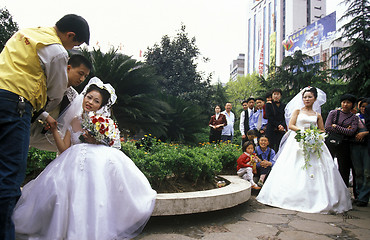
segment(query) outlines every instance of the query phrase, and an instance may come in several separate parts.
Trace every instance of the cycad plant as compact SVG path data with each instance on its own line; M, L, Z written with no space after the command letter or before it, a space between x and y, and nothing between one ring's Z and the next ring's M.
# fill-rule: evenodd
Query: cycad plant
M169 105L155 97L158 90L157 82L159 78L149 66L126 55L118 53L113 49L104 54L99 48L89 52L86 49L81 52L93 63L93 75L100 78L104 83L109 83L115 88L118 98L116 103L113 107L113 113L119 124L119 128L128 132L132 135L140 131L149 132L155 135L166 135L166 123L162 118L163 114L169 111Z
M186 101L177 97L172 96L168 95L162 95L161 100L166 102L171 106L171 110L162 116L168 124L167 129L167 134L161 137L166 140L173 141L177 141L191 143L195 143L197 139L196 138L195 134L201 132L208 122L206 116L202 113L202 109L198 106L189 101Z

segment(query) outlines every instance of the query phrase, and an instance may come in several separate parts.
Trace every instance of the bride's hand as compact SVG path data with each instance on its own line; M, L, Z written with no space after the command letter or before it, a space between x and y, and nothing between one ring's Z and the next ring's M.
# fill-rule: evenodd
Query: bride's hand
M83 138L84 136L85 142L92 144L96 144L98 143L94 137L85 130L84 129L84 133L82 134Z

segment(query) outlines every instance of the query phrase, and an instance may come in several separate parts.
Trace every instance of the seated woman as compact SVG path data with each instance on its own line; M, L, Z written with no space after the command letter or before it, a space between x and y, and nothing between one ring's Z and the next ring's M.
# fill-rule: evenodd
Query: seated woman
M117 100L114 90L109 84L104 84L97 78L93 78L80 95L75 98L63 117L65 124L61 130L64 137L63 139L56 128L51 129L60 154L54 161L50 163L38 177L24 186L21 197L16 206L13 216L17 238L22 239L36 239L40 240L63 239L98 240L111 239L122 239L133 238L139 234L150 217L155 206L156 193L151 187L145 176L123 152L113 147L103 144L93 137L82 128L87 113L101 112L103 116L109 114L111 105ZM119 134L116 135L113 146L117 143L119 148Z
M275 161L274 156L275 158L275 151L269 147L269 143L268 139L266 135L261 135L260 139L259 140L259 146L256 147L256 151L255 151L259 159L261 159L261 162L257 162L257 176L259 176L259 179L257 185L261 187L262 187L264 182L266 178L270 172L273 165L274 165Z

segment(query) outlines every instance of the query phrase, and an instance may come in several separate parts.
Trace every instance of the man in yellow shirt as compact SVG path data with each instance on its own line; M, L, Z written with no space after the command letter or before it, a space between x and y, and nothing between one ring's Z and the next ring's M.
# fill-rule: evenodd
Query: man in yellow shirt
M67 68L68 54L66 50L85 43L89 43L90 34L88 24L84 18L73 14L68 14L59 20L54 27L42 27L20 30L9 39L0 55L0 183L0 239L11 240L15 239L14 232L14 227L11 217L14 207L21 193L20 188L25 176L32 112L41 110L46 103L47 95L49 95L49 100L58 106L68 85ZM52 125L56 125L56 121L49 115L45 121Z

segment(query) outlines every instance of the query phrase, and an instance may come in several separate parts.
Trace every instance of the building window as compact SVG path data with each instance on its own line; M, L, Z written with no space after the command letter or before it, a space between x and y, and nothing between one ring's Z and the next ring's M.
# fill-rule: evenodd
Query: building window
M271 2L269 2L268 7L268 35L270 35L272 31L271 30L272 21L271 18L272 20L272 15Z
M311 0L307 0L307 26L311 24Z
M264 66L263 69L264 69L267 62L268 57L266 52L267 48L266 40L267 38L267 31L268 31L267 27L266 22L268 18L266 17L267 13L266 5L263 9L263 41L263 45L262 43L263 49L263 62Z
M336 54L339 49L340 51L340 47L332 47L331 50L331 69L336 69L337 71L340 61L340 60L338 56L339 55L334 55Z
M277 12L276 13L277 9L277 0L274 0L274 11L273 26L274 27L273 31L276 32L276 26Z
M256 49L257 45L256 47L257 43L256 45L256 34L257 36L256 31L257 33L256 28L257 28L256 23L256 13L254 16L254 22L253 27L254 25L253 44L253 61L252 68L253 66L252 72L254 72L255 68L255 63Z
M248 46L247 53L248 51L247 62L247 73L249 73L250 69L250 63L251 57L249 56L251 56L250 52L251 48L250 45L251 47L251 19L248 19Z

